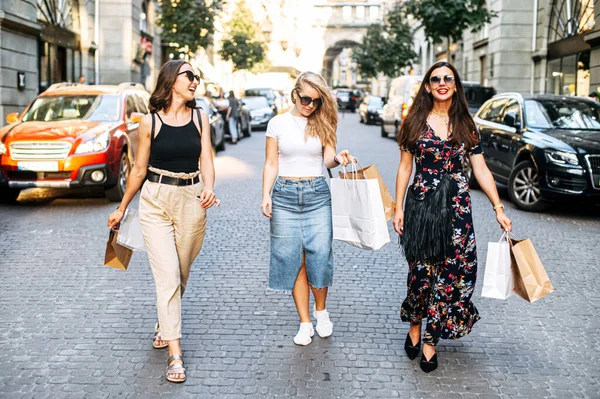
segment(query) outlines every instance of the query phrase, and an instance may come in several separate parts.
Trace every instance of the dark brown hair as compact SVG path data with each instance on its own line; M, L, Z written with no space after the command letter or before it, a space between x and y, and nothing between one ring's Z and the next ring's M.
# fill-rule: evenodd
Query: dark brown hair
M464 92L464 87L456 68L447 62L441 61L431 66L425 75L411 107L407 115L401 125L398 137L398 143L401 149L410 149L414 148L421 135L426 131L426 125L428 116L433 108L433 95L427 92L426 87L434 70L444 67L448 68L453 72L455 79L455 91L452 97L452 103L449 110L449 129L452 133L451 141L453 145L459 145L464 142L465 147L469 149L476 145L478 139L473 119L470 114L468 108L468 104Z
M172 100L172 90L181 68L184 64L192 65L187 62L182 60L172 60L165 63L160 69L155 89L152 94L149 101L149 107L150 113L156 113L160 111L166 111L171 106ZM185 103L187 107L197 109L195 100L191 100Z

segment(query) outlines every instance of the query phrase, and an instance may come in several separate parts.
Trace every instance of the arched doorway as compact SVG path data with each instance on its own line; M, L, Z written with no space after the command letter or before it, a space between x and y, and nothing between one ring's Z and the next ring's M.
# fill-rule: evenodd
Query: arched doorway
M341 40L336 42L326 50L323 60L323 76L331 87L337 87L342 86L353 87L362 82L358 74L356 64L352 58L352 49L359 45L357 42L350 40Z
M552 94L572 96L576 95L587 96L590 91L590 45L584 40L583 35L594 28L595 21L594 6L598 0L553 0L548 33L548 44L546 92Z

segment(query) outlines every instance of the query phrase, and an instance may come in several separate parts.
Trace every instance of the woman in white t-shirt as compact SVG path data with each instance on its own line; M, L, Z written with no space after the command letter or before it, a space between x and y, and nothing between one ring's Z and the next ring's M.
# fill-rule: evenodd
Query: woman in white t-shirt
M328 168L357 161L345 150L336 155L337 103L331 94L324 79L320 75L310 72L304 72L298 76L292 95L293 111L276 116L269 122L266 135L266 158L263 176L261 211L270 220L271 240L269 286L271 290L291 292L300 318L300 328L293 341L298 345L309 345L314 334L309 308L310 291L312 290L315 301L313 315L317 321L316 332L323 338L332 335L333 327L325 306L328 287L332 285L333 269L331 198L329 188L323 174L323 164Z

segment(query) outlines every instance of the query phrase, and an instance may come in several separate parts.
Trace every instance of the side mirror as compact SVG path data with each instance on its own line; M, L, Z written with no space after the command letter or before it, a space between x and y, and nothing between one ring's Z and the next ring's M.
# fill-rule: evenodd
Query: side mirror
M129 119L130 123L139 123L144 115L143 113L136 112L132 112Z
M14 112L12 113L8 113L10 114L6 115L6 122L10 124L11 123L17 122L19 119L19 114L18 112Z
M521 125L521 124L517 119L517 114L512 112L508 112L504 117L503 122L506 126L514 128L518 130L520 129Z

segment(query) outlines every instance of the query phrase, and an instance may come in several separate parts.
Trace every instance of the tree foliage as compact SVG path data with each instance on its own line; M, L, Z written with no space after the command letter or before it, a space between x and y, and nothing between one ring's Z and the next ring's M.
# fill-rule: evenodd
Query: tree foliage
M244 1L240 1L230 21L226 24L227 34L225 38L222 42L222 47L219 53L223 60L232 61L235 70L251 70L257 66L265 60L267 52L267 44L260 37L259 25L255 22L253 14Z
M468 29L472 32L476 32L498 15L495 11L488 10L486 6L486 0L407 0L404 4L407 13L411 15L420 23L424 30L426 36L434 43L442 42L443 39L451 39L456 42L461 39L464 31Z
M417 56L413 49L413 32L407 22L405 13L402 8L397 6L387 14L383 25L379 24L371 25L368 29L362 43L353 50L353 58L363 76L374 77L381 72L390 78L401 74L403 68L410 66Z
M162 29L161 40L167 43L178 51L187 55L193 55L199 47L206 48L211 44L210 32L214 31L214 21L215 17L222 8L222 0L160 0L160 12L157 23Z

